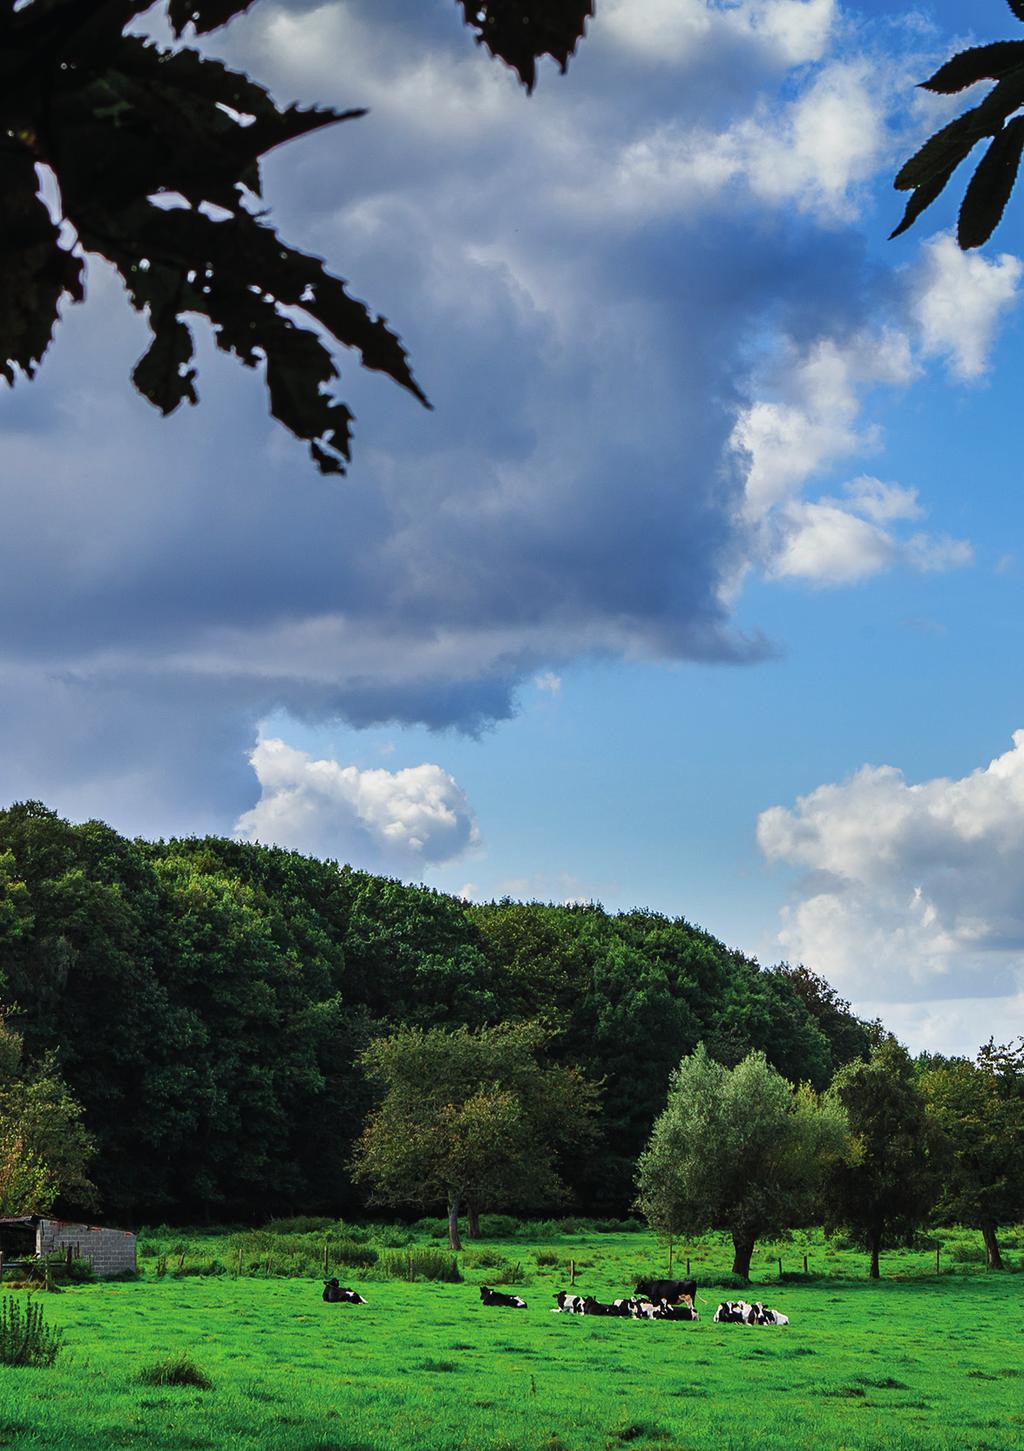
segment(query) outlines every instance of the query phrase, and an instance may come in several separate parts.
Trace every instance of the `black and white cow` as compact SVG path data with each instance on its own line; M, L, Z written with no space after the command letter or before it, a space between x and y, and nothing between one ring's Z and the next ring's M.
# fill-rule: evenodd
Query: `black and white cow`
M355 1291L347 1288L340 1287L339 1282L335 1277L324 1282L323 1300L328 1303L338 1303L367 1304L366 1300Z
M641 1279L636 1282L635 1292L638 1297L656 1304L663 1300L672 1305L688 1299L691 1305L695 1305L696 1299L697 1282L693 1279L679 1280Z
M489 1306L498 1306L516 1308L527 1308L526 1301L520 1297L504 1293L485 1286L480 1286L480 1297L483 1304Z
M557 1302L557 1308L551 1313L571 1313L580 1314L584 1313L584 1305L586 1297L559 1290L554 1296Z
M788 1317L758 1302L752 1304L742 1301L720 1303L713 1318L715 1323L739 1323L757 1325L788 1325L790 1322Z

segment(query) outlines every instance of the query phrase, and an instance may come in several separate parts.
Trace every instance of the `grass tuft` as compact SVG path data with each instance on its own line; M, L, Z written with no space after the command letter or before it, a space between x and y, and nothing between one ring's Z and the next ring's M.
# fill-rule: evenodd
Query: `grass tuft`
M53 1364L62 1347L63 1331L48 1328L42 1307L32 1303L31 1299L23 1306L17 1298L4 1296L0 1304L0 1364L15 1367L45 1367Z
M137 1379L139 1383L151 1386L169 1386L190 1387L203 1390L213 1389L213 1382L198 1365L183 1353L169 1356L138 1371Z

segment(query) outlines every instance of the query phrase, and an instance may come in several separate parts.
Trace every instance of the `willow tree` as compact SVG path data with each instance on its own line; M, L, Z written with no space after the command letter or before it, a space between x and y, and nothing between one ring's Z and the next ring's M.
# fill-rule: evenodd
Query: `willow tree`
M844 1152L847 1138L845 1117L838 1104L820 1099L808 1085L795 1088L770 1065L762 1052L751 1053L732 1070L713 1060L702 1044L672 1074L666 1107L653 1126L650 1141L637 1165L637 1205L653 1228L666 1235L693 1236L714 1228L730 1232L734 1248L733 1273L747 1280L757 1240L776 1236L812 1217L822 1177Z

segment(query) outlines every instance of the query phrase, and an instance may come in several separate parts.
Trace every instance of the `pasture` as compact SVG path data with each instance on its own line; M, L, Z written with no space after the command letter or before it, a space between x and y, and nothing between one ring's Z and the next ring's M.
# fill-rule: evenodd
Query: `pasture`
M333 1271L367 1296L367 1306L324 1305L319 1279L274 1275L188 1274L190 1253L205 1264L225 1235L189 1238L181 1274L154 1275L158 1237L148 1243L141 1280L79 1287L41 1298L50 1321L64 1328L67 1349L51 1370L0 1369L0 1448L94 1451L97 1446L156 1448L169 1451L434 1451L613 1451L626 1446L676 1451L686 1448L894 1448L898 1451L1015 1450L1024 1439L1024 1277L976 1271L928 1275L928 1255L890 1256L880 1285L848 1276L864 1259L839 1249L828 1278L779 1282L769 1263L773 1250L792 1258L801 1245L771 1246L757 1259L761 1282L749 1294L791 1315L788 1329L717 1326L710 1321L716 1302L736 1292L714 1288L726 1247L711 1237L700 1246L701 1322L693 1325L551 1315L554 1290L567 1285L565 1262L571 1253L579 1265L577 1287L606 1300L624 1292L639 1270L665 1270L664 1253L647 1234L573 1233L530 1242L517 1237L466 1250L463 1284L376 1279L372 1268ZM139 1373L170 1354L188 1354L213 1381L210 1390L141 1384ZM478 1284L498 1282L502 1267L474 1259L501 1259L530 1307L522 1312L481 1306Z

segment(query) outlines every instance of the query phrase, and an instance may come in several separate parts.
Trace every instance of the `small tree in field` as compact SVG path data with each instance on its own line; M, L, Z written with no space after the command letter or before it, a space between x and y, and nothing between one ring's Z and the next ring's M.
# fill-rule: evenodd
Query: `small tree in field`
M22 1064L22 1039L0 1011L0 1216L14 1216L48 1211L60 1193L79 1205L96 1204L96 1191L85 1170L94 1150L94 1141L82 1124L82 1109L71 1094L58 1071L53 1055L47 1055L38 1064Z
M714 1061L701 1044L693 1055L684 1058L672 1077L666 1108L654 1124L649 1145L639 1160L637 1204L651 1225L663 1234L693 1235L715 1227L731 1231L734 1248L733 1273L747 1279L756 1240L779 1234L811 1215L822 1172L843 1153L846 1137L845 1118L839 1105L822 1102L808 1086L796 1089L769 1065L763 1053L752 1053L732 1070Z
M991 1042L981 1050L975 1063L960 1058L928 1066L920 1078L930 1115L946 1138L947 1166L942 1181L938 1212L943 1221L977 1227L984 1239L988 1268L1004 1269L997 1234L997 1227L1024 1219L1024 1039L1019 1044L998 1047Z
M450 1248L461 1249L458 1221L463 1206L530 1209L564 1198L566 1190L558 1172L559 1156L593 1137L599 1089L575 1068L548 1064L540 1058L552 1034L543 1025L527 1022L477 1030L404 1028L371 1044L359 1059L369 1078L384 1091L381 1103L369 1116L351 1161L355 1178L371 1186L371 1203L447 1206Z
M941 1138L928 1115L924 1095L916 1079L913 1062L904 1047L891 1038L876 1044L868 1061L858 1060L839 1070L825 1098L846 1112L852 1137L851 1152L835 1165L826 1183L824 1196L826 1227L847 1226L870 1251L870 1278L879 1278L879 1251L887 1244L908 1242L933 1209L938 1195L941 1163Z

